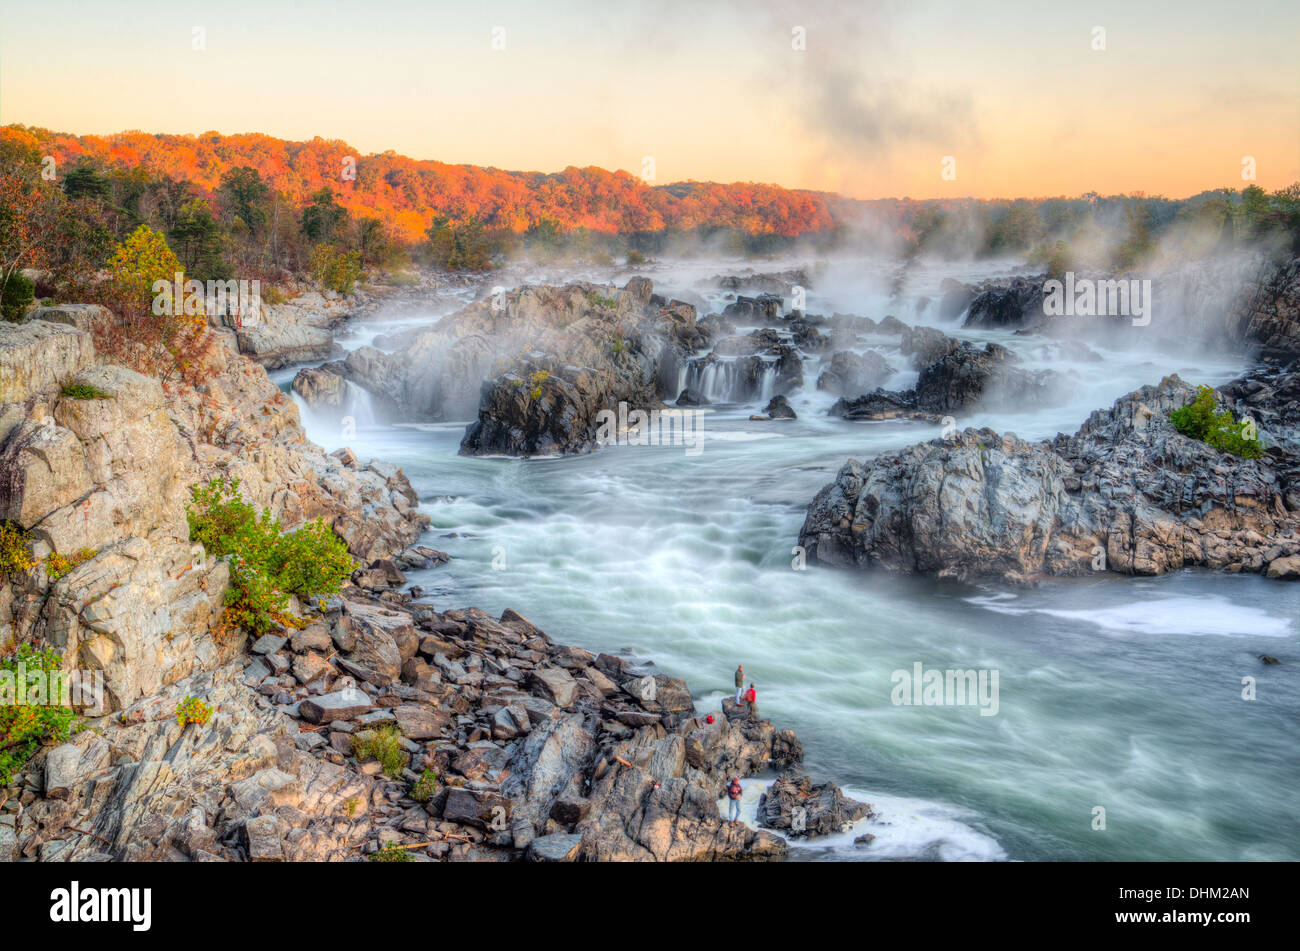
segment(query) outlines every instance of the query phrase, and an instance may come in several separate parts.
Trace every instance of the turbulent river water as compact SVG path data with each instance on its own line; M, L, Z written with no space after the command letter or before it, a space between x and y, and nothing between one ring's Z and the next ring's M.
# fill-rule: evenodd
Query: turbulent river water
M939 435L936 427L915 423L850 423L825 417L831 398L814 390L816 359L806 362L807 389L791 397L798 421L750 422L757 405L714 407L704 420L703 452L691 456L680 447L606 446L590 456L528 460L458 456L465 423L378 426L359 413L355 434L303 410L311 437L330 450L343 446L402 466L433 522L423 541L454 556L450 564L409 577L437 607L516 608L559 642L628 655L688 682L700 708L716 709L741 662L756 683L761 714L798 731L814 779L831 779L878 812L849 833L797 849L795 857L812 860L1300 860L1300 681L1295 664L1264 667L1261 652L1295 659L1300 586L1198 570L1142 580L1105 573L1025 589L796 566L794 548L807 504L843 463ZM1049 366L1076 374L1064 405L961 419L1033 439L1074 431L1091 411L1172 371L1191 381L1219 384L1241 372L1245 361L1205 354L1101 351L1102 362L1046 363L1040 340L991 331L960 336L996 340L1019 352L1029 366ZM956 330L918 311L944 275L970 281L992 276L988 265L930 269L893 297L882 272L860 280L830 281L833 292L810 296L808 310L898 317ZM984 717L977 706L895 705L895 671L925 668L998 671L998 713ZM700 276L727 272L716 264L652 272L658 290L698 286ZM389 323L354 327L346 346L367 342ZM1244 677L1256 678L1256 700L1243 700ZM852 843L864 831L877 837L867 848ZM751 816L759 785L745 795ZM441 311L403 323L430 323ZM286 386L292 370L272 375ZM892 386L911 382L901 371Z

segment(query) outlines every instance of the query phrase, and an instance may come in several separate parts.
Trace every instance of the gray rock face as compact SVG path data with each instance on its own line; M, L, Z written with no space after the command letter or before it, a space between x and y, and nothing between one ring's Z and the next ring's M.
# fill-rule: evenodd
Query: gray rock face
M90 334L64 324L37 320L18 324L0 320L0 403L21 402L31 396L56 389L60 383L74 378L94 362L94 348Z
M869 350L861 354L850 351L838 351L833 354L829 363L819 376L817 382L817 389L831 392L839 396L850 397L872 392L894 373L893 369L882 355L875 351Z
M1043 303L1045 295L1044 286L1046 275L1034 278L1017 277L1007 282L988 282L977 289L969 305L969 310L963 326L973 328L1017 329L1042 323L1044 319Z
M870 806L847 797L833 783L813 784L810 778L788 771L780 776L763 794L758 805L757 818L760 826L780 830L790 835L812 837L844 832L853 823L873 815Z
M1293 259L1280 267L1265 269L1242 290L1228 317L1228 327L1232 338L1258 345L1265 356L1287 359L1300 355L1300 259Z
M811 503L799 540L811 558L823 563L962 577L999 576L1019 581L1041 573L1064 575L1100 570L1149 575L1194 565L1237 571L1262 571L1268 562L1300 551L1296 510L1287 504L1296 491L1294 457L1284 448L1260 460L1244 460L1178 434L1167 421L1168 413L1192 400L1195 390L1173 375L1119 400L1110 410L1095 412L1075 435L1032 444L1010 435L972 429L861 463L851 460ZM1261 427L1266 443L1277 444L1277 436Z
M350 720L370 710L373 702L370 697L355 687L347 687L336 692L304 700L299 707L299 714L309 722L318 724L330 722Z

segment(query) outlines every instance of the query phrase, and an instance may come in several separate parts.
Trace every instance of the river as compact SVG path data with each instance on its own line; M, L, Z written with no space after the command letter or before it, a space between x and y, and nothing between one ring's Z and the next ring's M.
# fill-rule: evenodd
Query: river
M343 446L402 466L433 523L423 542L453 555L450 564L409 577L437 607L515 608L560 642L628 655L688 682L700 708L716 709L741 662L757 685L761 714L795 730L805 745L807 771L874 805L877 814L846 834L798 848L794 857L811 860L1300 860L1300 676L1295 665L1264 666L1259 653L1295 656L1300 585L1194 570L1143 580L1105 573L1020 588L798 566L794 549L807 504L843 463L939 435L935 426L912 422L852 423L825 417L831 398L812 389L816 360L806 363L807 389L791 397L798 421L750 422L759 405L716 407L705 416L703 452L668 446L611 446L581 457L532 459L472 458L456 454L466 422L384 426L358 414L355 433L303 410L310 437L330 450ZM1245 368L1243 359L1212 354L1100 351L1102 361L1048 362L1040 340L991 331L961 336L995 340L1016 350L1030 366L1052 366L1076 374L1063 405L961 419L1033 439L1074 431L1090 412L1172 371L1195 383L1221 384ZM932 269L891 300L883 267L868 280L828 281L835 293L810 297L809 310L897 316L955 332L915 302L936 292L942 275L970 281L991 274L984 264ZM923 668L997 671L997 715L983 716L978 706L895 704L895 672ZM693 286L719 266L659 266L656 287ZM343 344L355 347L392 323L354 328ZM1255 700L1243 700L1243 678L1254 678ZM866 848L852 841L864 832L876 837ZM746 792L750 816L759 786ZM283 386L293 371L272 374Z

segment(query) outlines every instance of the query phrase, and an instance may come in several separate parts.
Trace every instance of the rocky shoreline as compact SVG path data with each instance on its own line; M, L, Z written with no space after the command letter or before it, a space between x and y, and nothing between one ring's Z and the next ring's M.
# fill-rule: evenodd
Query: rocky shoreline
M305 439L294 407L257 366L227 342L209 349L207 383L189 389L98 362L88 333L67 323L1 324L0 516L29 532L38 567L0 580L0 651L27 643L59 650L66 668L98 671L106 681L103 701L69 742L39 751L0 792L0 861L296 860L769 860L787 854L783 837L722 818L718 803L728 778L796 768L803 753L796 736L733 705L701 717L686 683L620 658L560 645L512 610L495 619L475 609L439 611L401 591L405 570L436 566L446 556L415 544L428 521L402 472L377 461L362 465L347 449L328 455ZM230 569L191 545L184 507L187 486L216 475L238 478L247 498L291 527L323 516L360 564L338 597L291 604L300 622L252 641L219 622ZM813 830L845 823L843 797L817 791L805 805ZM213 711L204 722L179 722L177 707L191 697ZM56 578L47 555L87 554ZM784 799L807 786L793 773L785 779ZM94 392L93 398L69 395L68 380Z

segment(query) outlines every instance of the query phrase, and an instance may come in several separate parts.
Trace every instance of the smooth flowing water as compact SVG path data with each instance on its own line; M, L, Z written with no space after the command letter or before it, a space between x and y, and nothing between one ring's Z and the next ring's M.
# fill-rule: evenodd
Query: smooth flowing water
M305 414L312 439L402 465L434 522L424 541L454 556L448 565L409 577L437 607L516 608L559 642L628 655L688 682L701 709L716 709L739 662L756 682L761 714L798 731L813 778L833 780L875 807L879 817L797 853L804 859L1236 860L1300 858L1296 792L1300 787L1300 677L1295 663L1265 667L1261 652L1295 659L1300 586L1194 570L1143 580L1102 573L1027 589L818 568L798 570L794 547L808 502L849 457L862 458L938 435L937 427L914 423L849 423L824 416L831 398L812 389L817 361L807 365L808 389L792 398L798 421L750 422L757 405L717 408L705 417L703 452L691 456L682 447L614 446L580 457L521 460L457 456L464 423L358 427L354 436ZM1075 430L1090 411L1169 372L1214 385L1241 372L1241 362L1106 351L1104 361L1049 365L1076 373L1066 405L962 419L1032 439ZM919 663L926 669L989 669L999 674L997 715L982 716L978 706L896 705L893 674ZM877 317L892 311L910 322L938 323L890 308L869 288L825 304ZM1041 341L986 333L1021 353L1030 367L1041 365ZM1242 699L1247 677L1255 679L1256 700ZM866 849L852 844L865 831L877 837ZM751 812L759 790L753 785L746 796Z

